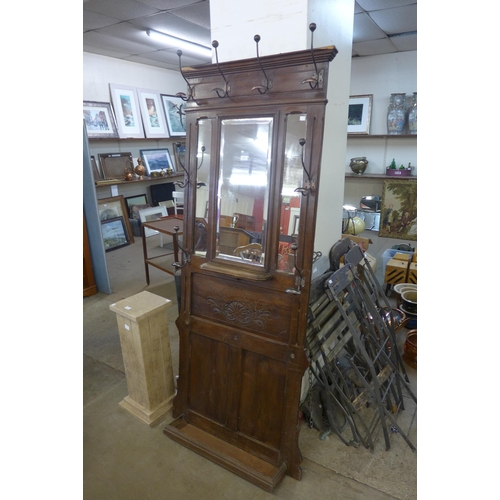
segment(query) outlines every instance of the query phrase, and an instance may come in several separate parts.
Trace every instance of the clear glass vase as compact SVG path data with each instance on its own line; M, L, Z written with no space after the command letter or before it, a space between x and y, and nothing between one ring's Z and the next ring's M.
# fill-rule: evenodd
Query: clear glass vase
M393 93L390 97L390 103L387 115L387 130L389 135L400 135L404 133L404 131L406 120L406 93Z
M408 116L408 124L409 134L413 134L413 135L417 134L417 92L414 92L412 98L410 109Z

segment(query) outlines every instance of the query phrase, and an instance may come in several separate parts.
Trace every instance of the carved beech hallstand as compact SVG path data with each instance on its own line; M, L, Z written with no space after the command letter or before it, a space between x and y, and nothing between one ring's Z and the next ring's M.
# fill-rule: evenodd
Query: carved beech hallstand
M180 338L178 393L174 399L173 422L165 427L164 433L172 439L271 492L286 474L301 479L301 454L298 446L301 385L308 362L304 348L312 264L329 63L338 52L334 46L181 69L187 84L185 117L187 126L184 229L179 266L182 271L181 309L177 322ZM246 235L249 244L259 243L262 253L249 259L232 251L231 240L221 238L231 230ZM243 214L232 221L252 220L252 227L225 227L224 222L234 211Z

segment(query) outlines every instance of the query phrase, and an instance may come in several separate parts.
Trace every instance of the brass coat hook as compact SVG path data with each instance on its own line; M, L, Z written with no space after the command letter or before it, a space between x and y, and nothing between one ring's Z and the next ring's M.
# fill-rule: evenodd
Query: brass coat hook
M215 88L211 90L217 93L218 97L222 98L227 97L230 91L230 85L228 81L226 79L219 65L218 57L218 53L217 49L220 43L216 40L212 41L212 45L215 49L216 61L217 67L220 73L224 80L225 84L225 89L219 88Z
M174 226L174 230L175 232L174 237L178 247L181 251L183 255L183 265L178 262L171 263L173 264L171 265L177 269L180 269L184 267L189 261L190 263L190 256L181 246L178 241L178 236L179 226Z
M176 53L177 53L179 60L179 66L180 72L182 76L186 82L188 87L188 94L186 95L185 93L181 92L176 93L175 95L185 101L193 100L196 104L198 104L194 98L194 87L192 87L182 71L182 66L181 62L182 50L178 49Z
M298 245L294 242L290 247L293 253L294 263L294 269L297 274L295 279L296 289L286 289L286 293L297 295L301 295L301 290L305 285L305 280L300 271L297 267L296 257L296 253L298 249Z
M308 83L312 89L316 89L318 86L318 84L323 82L323 71L318 73L317 65L315 59L313 45L313 36L316 29L316 24L312 22L309 26L311 33L311 54L313 61L315 72L311 78L308 78L302 81L302 84Z
M304 197L311 191L315 191L315 181L311 179L310 172L306 169L304 161L304 145L306 144L306 140L303 138L299 139L299 143L302 149L301 158L302 167L307 176L307 180L304 187L297 188L293 191L300 192Z
M265 80L265 86L261 85L256 86L251 89L253 90L258 89L259 93L264 94L271 88L271 84L270 80L267 76L260 59L258 46L259 42L261 39L260 35L256 34L254 37L254 41L256 42L256 49L257 57L261 71L263 72Z

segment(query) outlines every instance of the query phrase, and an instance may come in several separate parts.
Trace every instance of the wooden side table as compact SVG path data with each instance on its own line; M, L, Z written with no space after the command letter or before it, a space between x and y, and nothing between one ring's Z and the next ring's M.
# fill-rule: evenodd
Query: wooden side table
M172 408L172 401L175 395L175 391L168 326L167 308L172 305L172 301L146 291L145 291L110 305L110 309L116 313L129 395L122 400L119 404L137 418L152 427L162 421Z

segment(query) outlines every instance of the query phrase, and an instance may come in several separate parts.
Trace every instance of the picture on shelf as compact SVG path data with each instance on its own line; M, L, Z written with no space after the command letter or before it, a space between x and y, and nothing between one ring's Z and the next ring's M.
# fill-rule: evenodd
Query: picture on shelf
M164 206L159 206L153 207L143 209L139 211L141 223L151 222L162 218L167 216L167 208ZM146 237L148 237L158 233L158 231L148 228L144 228L145 232L144 233Z
M372 106L373 94L368 95L360 95L350 96L348 110L348 134L369 134L370 128L371 110Z
M128 151L123 153L101 153L98 155L102 170L103 170L104 179L123 179L126 171L129 171L134 168L132 154Z
M130 243L126 230L123 217L118 217L109 219L101 221L101 228L104 247L106 252L129 245Z
M118 133L114 115L112 111L111 104L106 102L87 101L83 101L83 116L86 127L88 138L118 138Z
M384 237L417 241L417 182L409 180L384 180L380 221L379 237Z
M142 159L144 165L146 169L146 175L151 176L151 173L155 171L159 172L163 170L166 176L167 172L167 168L171 168L174 173L176 170L172 162L169 151L166 147L162 149L156 149L140 150L140 155Z
M131 227L129 221L128 210L123 195L117 195L119 196L110 197L102 199L98 199L98 206L99 216L101 223L110 219L123 218L128 239L130 243L134 243L134 239Z
M168 138L169 136L164 113L159 92L147 89L137 89L139 104L145 131L146 138Z
M115 112L119 138L144 138L144 132L141 117L141 112L138 103L137 91L135 87L110 83L109 85L113 106Z
M185 112L186 102L180 98L171 95L161 94L162 101L170 136L186 136L186 125Z
M127 207L127 213L129 214L130 218L135 218L133 217L132 216L132 207L138 205L144 205L149 207L146 194L139 194L141 195L130 196L125 198L125 202ZM136 218L139 219L139 217Z

